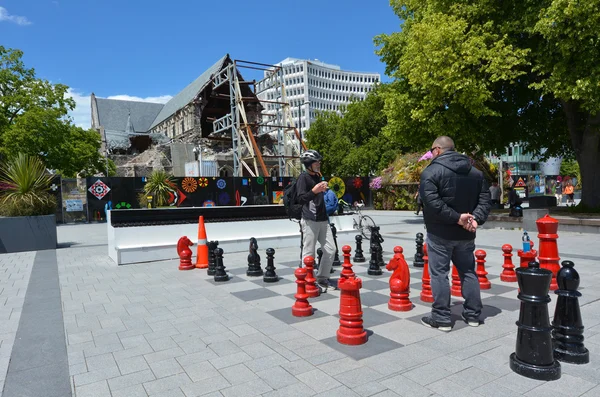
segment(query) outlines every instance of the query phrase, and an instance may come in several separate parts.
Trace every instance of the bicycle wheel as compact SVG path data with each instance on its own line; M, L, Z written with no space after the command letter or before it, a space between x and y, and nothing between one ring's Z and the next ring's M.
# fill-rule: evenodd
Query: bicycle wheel
M370 240L371 235L371 231L370 227L375 227L376 225L372 218L370 216L364 215L362 215L360 220L359 227L361 231L361 233L366 239Z

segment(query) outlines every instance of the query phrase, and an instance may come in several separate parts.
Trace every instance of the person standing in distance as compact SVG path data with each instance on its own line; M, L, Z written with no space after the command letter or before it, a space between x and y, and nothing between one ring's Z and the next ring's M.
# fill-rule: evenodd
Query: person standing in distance
M426 326L448 332L452 329L450 305L450 290L448 278L451 260L456 267L460 277L464 301L462 318L470 326L479 326L482 306L479 283L475 270L474 250L477 227L486 221L490 210L490 194L488 185L483 176L482 172L473 167L468 156L455 152L454 142L450 137L440 136L434 142L431 149L433 159L429 166L421 173L420 194L424 204L424 219L427 231L427 244L432 291L434 299L430 316L422 318L421 323Z
M318 241L323 251L323 255L315 278L320 289L326 291L329 286L336 287L330 283L329 277L335 253L335 244L327 215L324 197L324 193L328 188L327 182L323 181L320 171L322 157L316 150L307 150L299 157L307 172L301 173L296 183L297 195L297 202L303 205L301 218L300 222L303 234L302 259L308 256L315 258L316 245Z

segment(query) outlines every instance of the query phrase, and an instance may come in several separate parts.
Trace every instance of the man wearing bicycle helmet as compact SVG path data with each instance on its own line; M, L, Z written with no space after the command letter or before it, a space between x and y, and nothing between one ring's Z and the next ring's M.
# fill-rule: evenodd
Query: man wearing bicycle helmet
M301 173L296 183L298 203L303 205L302 210L301 224L303 235L302 258L309 256L315 257L316 243L318 241L324 253L316 275L317 283L321 290L326 289L331 286L329 278L335 252L335 245L332 232L329 225L324 198L324 193L328 188L327 182L323 181L320 170L322 157L316 150L307 150L299 157L307 172Z

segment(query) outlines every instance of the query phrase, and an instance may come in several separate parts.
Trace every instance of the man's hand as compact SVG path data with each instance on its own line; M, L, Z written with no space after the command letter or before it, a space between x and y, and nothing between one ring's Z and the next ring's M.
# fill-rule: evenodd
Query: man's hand
M467 226L472 218L472 215L467 213L463 214L461 214L459 219L458 224L466 228L466 224Z
M465 229L473 233L475 233L477 229L478 225L477 220L476 222L473 218L468 224L464 226Z
M326 191L328 187L328 183L324 181L322 181L313 187L312 192L316 194Z

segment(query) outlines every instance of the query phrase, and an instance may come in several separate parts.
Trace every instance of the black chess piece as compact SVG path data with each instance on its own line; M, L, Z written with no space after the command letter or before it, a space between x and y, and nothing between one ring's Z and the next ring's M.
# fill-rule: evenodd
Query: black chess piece
M355 236L356 246L355 255L352 260L356 263L361 263L366 261L366 259L364 256L362 248L362 239L363 239L361 235L357 235Z
M249 244L248 266L247 273L246 271L247 276L254 277L263 276L263 271L261 266L260 257L258 253L258 246L256 238L252 237Z
M555 291L558 296L554 314L552 335L554 344L554 356L558 361L574 364L584 364L589 363L589 350L583 345L584 338L583 334L584 328L581 316L579 301L581 294L577 289L579 288L580 280L578 272L574 268L574 263L571 261L563 261L561 270L558 273L556 278L559 289Z
M215 251L218 247L218 241L209 241L207 245L208 245L209 254L208 256L209 260L207 272L207 275L212 276L214 276L216 272L216 260Z
M416 236L416 252L414 256L413 266L416 267L420 268L424 267L424 250L423 252L424 237L422 233L417 233Z
M341 266L341 262L339 256L339 252L337 240L337 230L334 224L332 223L331 222L330 226L334 240L335 246L336 248L333 261L331 266ZM333 272L333 268L331 272L332 274Z
M267 283L271 283L279 281L279 278L275 272L274 259L275 250L273 248L269 248L266 250L267 260L267 264L263 278L263 281Z
M553 272L549 270L540 268L538 262L530 262L528 267L517 268L516 272L519 288L518 298L521 302L519 320L515 323L518 327L516 350L510 357L510 368L516 373L529 378L545 381L556 380L561 377L561 364L555 360L552 343L552 338L548 312L548 304L551 300L548 294Z
M318 248L317 251L317 258L318 262L316 264L314 268L314 270L318 270L320 266L323 255L323 250L320 248Z
M379 262L379 248L377 243L373 242L371 245L371 259L369 263L368 275L382 275L383 273L380 267Z
M221 282L228 281L230 276L226 273L224 264L223 263L223 249L219 248L218 248L213 252L215 252L216 260L216 272L214 276L214 281L217 282Z

